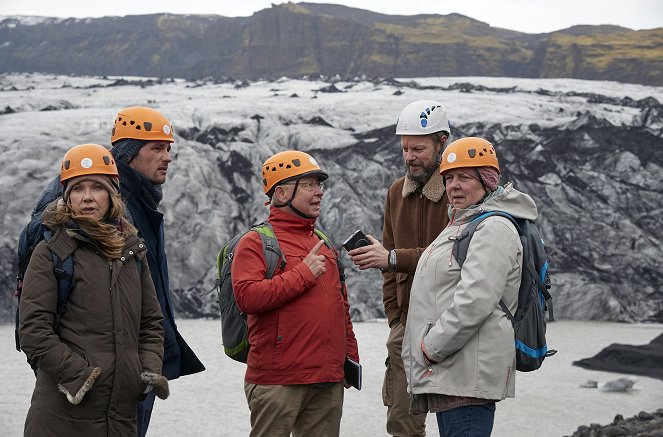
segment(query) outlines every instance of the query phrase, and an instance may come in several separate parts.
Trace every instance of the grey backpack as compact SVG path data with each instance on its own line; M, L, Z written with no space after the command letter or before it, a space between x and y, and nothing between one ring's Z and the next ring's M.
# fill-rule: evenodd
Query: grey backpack
M501 299L499 305L512 323L515 335L516 361L516 367L518 371L529 372L539 368L545 358L553 355L558 351L548 348L545 337L546 329L546 312L549 312L550 321L554 320L550 290L551 284L548 269L549 265L544 242L536 225L530 220L515 218L507 213L500 211L490 211L477 216L467 225L461 234L455 239L452 253L460 267L464 263L472 236L479 224L488 217L495 216L501 216L509 219L515 226L519 234L523 248L523 265L519 290L517 311L513 315Z

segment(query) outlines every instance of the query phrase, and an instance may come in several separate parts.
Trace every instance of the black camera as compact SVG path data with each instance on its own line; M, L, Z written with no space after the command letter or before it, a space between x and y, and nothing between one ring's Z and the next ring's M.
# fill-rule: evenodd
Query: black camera
M342 246L348 251L361 247L366 246L371 244L367 236L360 230L356 230L351 236L342 243Z

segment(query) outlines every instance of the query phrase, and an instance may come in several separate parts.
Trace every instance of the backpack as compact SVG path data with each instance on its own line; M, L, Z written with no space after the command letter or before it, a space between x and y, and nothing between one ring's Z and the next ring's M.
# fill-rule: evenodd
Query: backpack
M455 240L452 250L453 255L460 266L464 263L472 236L479 224L488 217L495 216L501 216L509 219L517 229L523 248L523 265L519 290L517 311L513 315L501 299L499 305L513 325L515 336L516 360L516 370L526 372L537 370L541 365L544 359L555 354L556 350L548 349L545 336L546 328L546 311L549 311L550 321L554 321L554 318L550 291L551 285L548 269L549 266L544 242L537 227L531 220L516 218L502 211L491 211L479 215L472 220Z
M218 292L218 302L220 307L222 343L226 355L239 362L246 363L250 347L248 339L248 324L246 314L241 312L237 305L232 285L231 268L236 248L240 240L247 232L254 231L260 235L263 248L263 253L266 263L265 279L271 279L277 268L285 269L286 260L280 248L272 227L270 223L264 222L253 226L247 231L235 237L221 248L217 256L216 264L218 277L214 282ZM328 237L318 229L314 229L315 234L327 245L335 256L339 271L341 286L341 294L345 289L345 278L343 268L337 253Z

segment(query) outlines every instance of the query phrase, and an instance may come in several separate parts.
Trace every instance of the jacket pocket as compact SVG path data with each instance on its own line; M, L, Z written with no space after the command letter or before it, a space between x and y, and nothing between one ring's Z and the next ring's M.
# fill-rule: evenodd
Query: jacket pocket
M393 405L393 394L394 386L395 370L389 358L385 360L386 369L382 389L382 395L384 407L385 406L389 407Z
M395 275L397 304L401 310L408 309L403 306L410 303L408 302L402 302L407 295L409 301L408 283L409 275L406 273L398 273L398 271Z

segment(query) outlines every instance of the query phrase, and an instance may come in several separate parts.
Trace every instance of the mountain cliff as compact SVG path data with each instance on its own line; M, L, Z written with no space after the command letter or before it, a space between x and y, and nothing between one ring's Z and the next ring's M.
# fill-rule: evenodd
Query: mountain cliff
M246 79L308 76L387 77L477 76L547 78L575 78L663 85L663 29L635 31L617 26L577 26L551 33L529 34L492 27L487 24L459 14L437 15L393 16L338 5L306 3L284 3L255 13L250 17L231 18L219 16L165 14L87 19L29 19L18 17L0 17L0 72L42 72L62 74L127 75L188 78L231 77Z
M399 142L394 133L397 115L405 105L417 99L434 98L447 106L454 138L473 135L486 137L495 143L505 181L532 195L540 210L539 224L550 252L555 317L620 321L663 321L663 273L661 269L663 230L660 212L663 187L663 94L660 88L611 82L550 79L471 78L420 78L409 81L383 80L334 81L282 79L266 81L194 81L11 74L0 76L0 93L4 108L0 108L0 280L0 320L9 320L12 315L16 241L40 191L58 170L63 153L74 144L94 142L108 145L112 122L118 109L140 103L157 107L173 121L176 139L162 206L165 215L171 283L179 317L215 317L218 312L213 286L215 256L222 243L268 215L259 181L259 167L270 154L287 149L300 149L312 154L330 175L318 224L338 243L359 227L380 239L383 205L387 189L404 171ZM358 320L383 316L380 272L360 272L346 262L353 317Z

